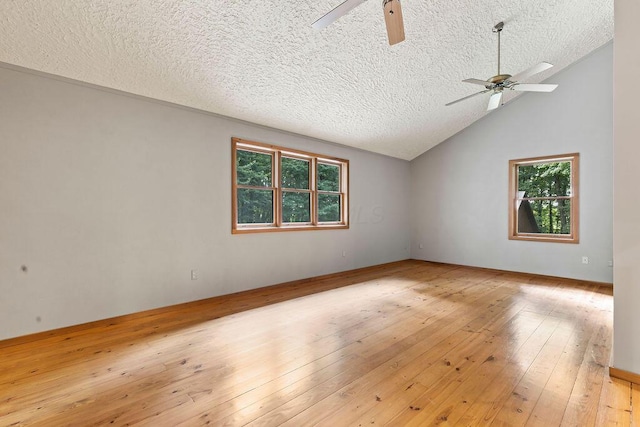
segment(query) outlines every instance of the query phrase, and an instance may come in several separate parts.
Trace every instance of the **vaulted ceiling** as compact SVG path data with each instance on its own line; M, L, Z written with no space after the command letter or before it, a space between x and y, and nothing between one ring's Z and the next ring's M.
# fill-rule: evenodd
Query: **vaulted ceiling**
M613 38L613 0L402 0L406 41L390 47L387 42L381 1L369 0L325 29L317 32L310 24L343 0L256 1L166 0L7 0L0 2L0 61L190 107L408 160L414 158L485 115L488 93L445 108L445 103L483 89L460 81L468 77L487 79L497 72L497 36L490 30L499 21L506 22L502 37L502 71L512 75L543 60L556 66L528 81L540 82ZM523 96L546 96L552 103L554 94L562 92L561 86L551 94L527 94ZM514 92L505 94L508 103Z

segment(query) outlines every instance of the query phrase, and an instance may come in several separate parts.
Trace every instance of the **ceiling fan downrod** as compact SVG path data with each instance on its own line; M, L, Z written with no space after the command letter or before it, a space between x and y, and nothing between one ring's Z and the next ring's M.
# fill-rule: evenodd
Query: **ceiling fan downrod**
M501 32L504 26L504 22L501 21L493 27L493 32L496 32L498 35L498 70L497 75L500 75L501 47L501 42L500 35L501 37Z

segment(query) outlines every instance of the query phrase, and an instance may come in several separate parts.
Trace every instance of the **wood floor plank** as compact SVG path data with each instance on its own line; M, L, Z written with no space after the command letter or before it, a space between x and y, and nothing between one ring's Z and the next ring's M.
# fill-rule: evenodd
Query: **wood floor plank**
M589 342L579 369L561 424L563 426L588 425L595 425L596 416L604 379L608 374L606 368L610 355L612 330L610 324L602 324L596 331Z
M491 425L499 426L514 426L525 425L535 406L565 347L566 343L572 336L572 329L559 325L547 341L512 392L510 397L506 400Z
M606 370L611 348L612 314L611 288L600 284L411 260L299 281L0 342L0 425L85 426L115 425L234 426L467 425L638 425L640 394L635 384L609 378Z
M416 334L402 341L390 341L379 351L368 358L372 365L371 370L375 372L384 372L388 370L388 365L393 367L392 373L396 373L397 369L427 351L440 355L443 350L437 346L442 345L444 349L469 335L461 330L466 323L480 316L485 316L484 310L474 311L464 307L459 307L460 315L454 316L455 320L450 322L447 316L438 321L438 325L433 325L425 321L428 327L420 329ZM352 396L356 394L361 390L368 390L370 386L368 382L374 375L366 375L340 389L333 390L332 394L316 400L310 408L301 412L305 407L296 406L294 401L289 403L256 422L262 425L268 417L278 417L273 421L280 422L288 416L284 414L296 414L288 422L292 425L297 425L302 418L307 422L319 422L334 410L333 405L342 406ZM451 295L452 299L471 298L471 294L480 295L478 298L488 304L495 300L496 296L491 292L479 292L481 288L468 290L466 297L458 293ZM484 303L476 300L476 304L481 307ZM327 406L332 407L332 411L326 411ZM434 319L430 315L429 319Z
M490 359L485 362L492 364L498 363L501 368L494 381L478 385L480 393L477 399L468 402L474 402L467 406L465 411L458 421L458 425L490 425L504 404L511 396L514 389L535 359L540 350L558 327L558 319L541 317L535 329L525 342L516 344L516 350L511 356L504 359ZM440 421L448 420L449 414L439 414Z
M460 329L467 319L463 317L457 322L449 323L439 322L438 332L431 334L428 341L411 336L393 346L387 346L381 351L377 352L366 359L365 371L354 377L350 376L343 376L341 381L323 389L323 393L318 394L315 388L277 408L273 411L256 420L255 425L274 424L289 422L293 425L299 425L301 419L311 422L318 422L327 416L327 406L332 406L332 401L336 404L361 389L366 388L369 377L364 374L369 372L386 368L380 368L384 364L399 365L418 356L432 346L441 343L447 337L449 342L455 342L458 338L451 336L451 332Z
M449 374L432 383L431 387L412 396L391 420L385 413L377 414L376 421L392 424L400 423L416 425L424 425L448 423L455 424L471 404L477 400L479 392L488 384L499 379L498 374L506 365L516 347L515 343L521 341L523 337L529 337L538 327L543 319L520 312L502 329L493 329L484 333L486 337L483 345L476 349L463 358L454 359L455 376L451 377L453 371ZM508 333L517 324L517 336ZM524 323L522 317L527 318Z
M443 345L432 350L433 356L426 354L417 359L414 364L385 377L371 389L377 390L377 395L385 397L380 402L366 401L364 405L361 399L356 399L350 406L341 411L336 411L325 420L329 423L336 422L341 418L348 421L355 420L350 424L371 423L383 424L398 413L412 406L416 408L422 405L419 401L419 396L426 395L429 402L434 403L434 395L439 395L447 385L457 386L462 383L474 364L479 364L488 358L495 349L492 345L486 345L487 341L493 339L493 334L513 323L513 318L517 316L518 311L506 308L502 310L495 307L483 311L491 316L480 315L455 333L461 338L457 343L449 338ZM449 393L445 391L442 396ZM344 411L349 409L350 413ZM398 424L405 422L401 420Z
M632 408L631 383L615 378L608 377L603 384L603 389L598 407L596 421L596 425L619 426L627 427L631 425L632 420L631 416Z
M587 316L579 316L573 324L580 326L574 327L574 335L567 342L565 348L556 365L528 421L527 426L545 427L549 425L560 425L572 390L575 385L579 369L590 339L597 325L596 320L603 314L598 310L591 310Z
M631 383L631 411L632 409L631 417L632 421L631 425L634 427L640 427L640 384Z

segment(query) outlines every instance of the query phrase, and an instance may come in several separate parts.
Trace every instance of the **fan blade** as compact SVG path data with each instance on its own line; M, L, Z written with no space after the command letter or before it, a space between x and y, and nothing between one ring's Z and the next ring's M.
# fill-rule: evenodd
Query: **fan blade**
M511 89L517 91L530 92L551 92L559 86L556 84L515 84Z
M486 90L482 91L481 91L465 97L459 99L446 104L445 105L445 106L449 106L454 104L465 100L471 98L480 94L483 94L489 91L489 89Z
M312 24L312 27L317 30L323 29L341 17L345 15L353 9L366 1L367 0L347 0L342 3L326 14L317 20Z
M493 83L483 80L471 78L469 79L462 80L462 82L470 83L480 85L487 87L487 86L491 86L494 84Z
M400 0L384 0L383 4L385 20L389 43L389 45L393 45L405 40L405 36L404 29L402 11Z
M502 97L502 92L500 91L493 94L492 94L489 100L487 111L489 111L497 108L501 105L500 104Z
M518 82L538 73L539 73L553 67L552 63L542 62L528 69L514 75L507 79L512 82Z

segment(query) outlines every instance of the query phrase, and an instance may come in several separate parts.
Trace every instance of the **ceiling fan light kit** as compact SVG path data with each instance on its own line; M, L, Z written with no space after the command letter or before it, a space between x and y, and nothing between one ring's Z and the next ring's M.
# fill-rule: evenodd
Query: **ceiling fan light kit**
M473 94L448 103L446 106L452 105L478 95L489 92L493 92L490 97L487 109L489 111L498 108L501 104L503 91L506 89L524 92L551 92L559 85L551 84L531 84L521 83L522 80L546 70L552 67L552 64L545 62L540 63L521 72L514 75L506 74L501 74L501 54L500 35L504 26L504 22L500 22L493 27L492 31L498 34L498 59L497 63L498 67L496 75L486 80L472 78L463 80L462 82L485 86L485 90Z
M389 44L392 45L399 43L405 40L402 10L400 0L383 0L382 4ZM313 23L312 27L317 30L325 28L335 21L366 1L367 0L346 0L324 15Z

